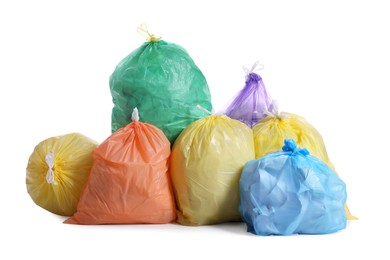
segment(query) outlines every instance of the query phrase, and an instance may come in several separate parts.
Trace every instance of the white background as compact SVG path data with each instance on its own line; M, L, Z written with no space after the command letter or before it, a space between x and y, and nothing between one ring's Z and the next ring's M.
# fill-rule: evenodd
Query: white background
M0 259L15 259L19 257L30 259L201 259L343 259L360 256L364 259L389 259L388 239L389 227L389 118L390 10L385 1L200 1L37 1L14 1L0 1L0 58L1 168ZM341 177L347 184L350 210L361 219L349 224L346 230L332 235L316 236L257 237L246 232L244 224L230 224L202 227L186 227L175 225L74 226L62 224L63 219L36 206L30 198L25 188L25 170L28 158L36 144L49 137L74 132L79 132L100 142L110 135L111 99L108 80L117 63L145 41L135 30L140 23L146 23L153 34L185 47L208 80L215 109L223 106L244 84L243 65L249 67L258 59L266 67L260 73L273 98L278 99L282 110L302 115L320 131L325 141L329 154Z

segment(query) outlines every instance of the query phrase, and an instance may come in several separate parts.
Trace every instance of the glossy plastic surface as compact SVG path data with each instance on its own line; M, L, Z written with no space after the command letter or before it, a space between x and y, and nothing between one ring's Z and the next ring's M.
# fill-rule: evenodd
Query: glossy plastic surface
M243 166L248 161L254 159L254 151L252 130L246 125L238 121L225 116L209 116L195 122L182 132L174 144L171 162L171 170L172 178L178 210L178 223L185 225L206 225L241 220L238 210L239 196L239 180Z
M118 130L102 143L93 153L94 161L90 176L82 193L76 214L65 222L71 224L114 224L147 223L168 223L176 220L176 210L168 168L170 152L170 144L161 130L149 124L134 121L125 127Z
M73 215L76 210L77 204L79 202L80 194L90 172L92 165L92 151L99 145L94 141L78 133L72 133L65 135L46 139L37 145L29 159L27 169L26 183L28 192L35 203L45 209L53 213L60 215L69 216ZM53 154L52 177L52 182L48 182L47 176L50 167L46 161L48 154Z
M257 160L250 161L245 165L240 182L240 213L247 224L248 231L258 235L288 235L296 233L309 234L321 234L332 233L345 228L347 219L344 207L346 199L346 192L345 185L327 165L309 154L308 150L297 147L295 141L290 139L285 141L283 151L270 154Z
M196 105L200 105L206 109L212 110L210 92L205 78L202 73L188 54L181 46L161 40L154 42L146 42L139 48L135 50L119 63L110 78L110 88L114 105L112 112L112 132L128 124L131 120L131 113L136 106L142 116L141 121L149 123L161 129L172 144L179 134L183 130L191 123L208 115L200 110L196 109Z
M266 116L264 112L272 109L272 100L264 84L260 75L252 72L247 75L247 76L244 88L237 94L233 100L229 105L225 111L225 114L230 117L238 120L246 124L250 127L253 127L258 121L262 119Z
M255 148L255 154L256 158L260 158L270 153L278 151L284 145L284 140L290 138L295 140L298 146L307 148L311 155L319 159L329 166L335 172L335 167L329 159L323 139L319 132L309 123L304 118L294 114L283 112L284 118L268 116L260 121L253 127L253 131ZM358 219L351 214L347 205L345 207L348 219L349 220Z

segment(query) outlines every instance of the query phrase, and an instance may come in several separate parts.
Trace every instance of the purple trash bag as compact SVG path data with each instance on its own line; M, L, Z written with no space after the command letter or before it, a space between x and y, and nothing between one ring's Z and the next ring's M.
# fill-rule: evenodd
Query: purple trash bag
M244 71L246 72L246 80L244 88L237 94L231 103L227 108L224 113L231 118L238 120L246 124L250 127L252 127L260 120L266 116L265 111L272 111L272 99L267 91L260 75L254 72L256 68L259 65L257 61L250 70L244 67Z

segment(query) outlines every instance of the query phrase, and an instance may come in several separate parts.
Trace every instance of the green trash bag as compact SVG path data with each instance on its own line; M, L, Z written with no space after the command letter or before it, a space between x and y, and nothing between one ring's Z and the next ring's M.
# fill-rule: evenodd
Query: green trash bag
M152 124L161 129L172 144L180 133L191 123L206 116L205 112L195 108L199 105L209 110L212 108L210 92L205 78L185 49L178 45L161 40L148 32L146 26L138 28L147 34L149 40L123 59L117 66L110 78L110 88L114 106L112 112L112 133L131 122L131 115L134 108L138 108L142 121Z

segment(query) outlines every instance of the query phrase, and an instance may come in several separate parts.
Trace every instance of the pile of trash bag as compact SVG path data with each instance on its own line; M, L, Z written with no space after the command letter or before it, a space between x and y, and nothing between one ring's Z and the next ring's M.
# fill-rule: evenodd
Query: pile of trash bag
M176 222L182 225L196 226L245 221L248 232L260 235L327 234L344 229L348 220L357 219L350 213L346 203L347 197L346 186L336 172L326 150L325 144L319 132L301 116L279 111L278 103L272 99L257 71L261 67L257 61L250 69L245 68L245 85L219 113L215 113L211 101L210 91L205 77L187 51L179 45L162 40L149 32L144 24L137 29L148 40L119 62L110 77L109 84L113 104L111 126L112 133L101 144L78 133L73 133L46 139L36 146L28 161L26 173L27 191L36 204L52 213L69 217L63 223L87 225L110 224L162 224Z

